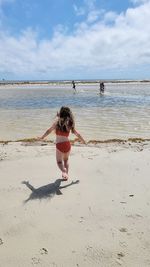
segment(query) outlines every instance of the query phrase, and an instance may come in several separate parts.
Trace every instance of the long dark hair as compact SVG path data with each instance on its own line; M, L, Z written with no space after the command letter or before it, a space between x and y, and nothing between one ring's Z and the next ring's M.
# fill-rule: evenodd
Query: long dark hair
M74 116L73 116L72 112L69 107L63 106L62 106L58 114L57 115L58 119L57 123L56 128L57 129L64 132L69 132L71 130L73 132L75 128Z

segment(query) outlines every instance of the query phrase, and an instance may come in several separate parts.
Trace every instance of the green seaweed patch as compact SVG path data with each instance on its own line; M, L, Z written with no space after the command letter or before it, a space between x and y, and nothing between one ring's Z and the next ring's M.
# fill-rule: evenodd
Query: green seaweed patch
M37 140L37 138L24 138L26 139L21 139L14 141L16 142L29 143L36 143L40 141L40 142L49 143L53 143L53 141L51 140Z
M9 141L2 141L1 139L0 144L2 144L7 145L9 142L13 142L8 140Z
M103 144L112 143L122 143L127 142L127 140L119 139L109 139L105 140L90 140L86 143L91 144L102 144L105 143Z
M14 142L36 142L38 140L35 138L26 138L24 139L19 139Z
M87 141L87 144L95 144L93 145L102 144L109 144L113 143L124 144L129 142L132 143L137 143L150 142L150 138L145 138L133 137L135 138L122 139L116 138L112 139L100 140L91 140ZM39 141L35 138L26 138L22 139L19 139L14 141L12 140L0 140L0 144L5 144L3 145L10 143L16 142L29 143L38 143ZM76 143L81 143L79 139L78 138L74 138L76 139L70 140L70 142L73 146ZM42 140L39 142L42 142L52 144L54 143L54 140Z
M150 141L150 139L149 138L143 139L145 138L129 138L128 141L130 142L139 143L147 141Z

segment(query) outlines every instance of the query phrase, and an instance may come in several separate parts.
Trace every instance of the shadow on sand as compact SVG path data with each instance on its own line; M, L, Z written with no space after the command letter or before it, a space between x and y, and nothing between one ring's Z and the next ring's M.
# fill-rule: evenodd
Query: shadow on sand
M30 183L29 181L23 181L22 184L25 184L32 192L29 197L29 198L24 201L24 203L26 203L31 200L36 199L42 199L51 198L55 196L53 195L62 195L62 191L61 193L60 189L66 188L72 185L80 183L79 182L79 180L73 181L67 185L61 186L61 182L65 180L62 179L57 179L55 182L42 186L38 188L34 188Z

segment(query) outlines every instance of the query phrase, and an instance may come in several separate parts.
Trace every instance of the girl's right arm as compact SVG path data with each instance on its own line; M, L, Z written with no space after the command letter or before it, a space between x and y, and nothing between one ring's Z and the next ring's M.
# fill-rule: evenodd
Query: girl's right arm
M81 133L77 132L74 128L73 133L73 135L74 133L83 144L87 144L87 143L84 139L80 134Z
M37 138L38 140L42 140L49 135L52 131L56 129L56 126L57 122L54 122L52 126L48 129L46 131L42 136Z

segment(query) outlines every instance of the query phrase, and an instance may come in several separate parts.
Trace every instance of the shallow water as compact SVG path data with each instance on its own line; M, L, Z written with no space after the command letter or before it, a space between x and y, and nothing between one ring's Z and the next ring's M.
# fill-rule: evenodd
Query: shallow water
M99 96L99 85L95 83L91 84L84 84L80 83L77 87L77 92L75 95L70 84L57 85L28 85L24 86L14 85L0 86L0 121L1 125L0 136L0 140L14 140L39 136L50 126L57 112L62 105L69 106L74 111L76 122L76 127L87 140L104 140L114 138L118 138L125 139L131 137L137 137L148 138L150 129L150 83L107 83L105 87L105 92L104 96ZM54 135L50 135L48 139L54 139Z

